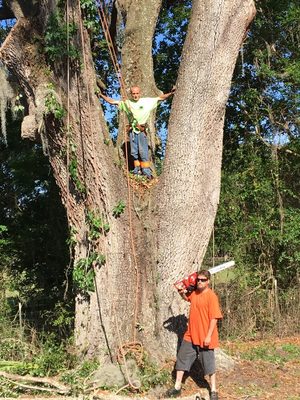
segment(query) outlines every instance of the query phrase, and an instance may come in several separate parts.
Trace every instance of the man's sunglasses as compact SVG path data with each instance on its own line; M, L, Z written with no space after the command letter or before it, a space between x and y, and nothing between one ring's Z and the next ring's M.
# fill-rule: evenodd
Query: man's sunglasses
M208 278L198 278L197 281L204 282L208 281Z

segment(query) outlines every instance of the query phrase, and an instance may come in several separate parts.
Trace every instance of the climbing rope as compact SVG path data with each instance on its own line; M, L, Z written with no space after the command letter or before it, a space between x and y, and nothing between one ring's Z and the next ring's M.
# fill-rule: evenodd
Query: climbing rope
M97 7L98 14L101 24L102 29L104 34L110 56L113 66L113 67L118 79L120 87L121 97L124 101L128 99L126 88L118 61L113 42L112 38L110 34L109 28L107 20L105 13L104 6L100 0L98 3L97 1L98 9Z
M68 218L70 214L70 59L69 55L70 45L70 32L69 28L70 24L69 15L70 11L69 8L69 0L67 0L66 5L66 13L67 35L67 129L66 142L67 151L66 158L67 156L66 165L66 206ZM69 228L70 230L70 225Z
M136 291L134 312L133 335L133 341L136 342L136 329L137 321L138 299L139 278L136 253L134 241L131 208L131 193L128 168L127 171L127 181L128 199L129 225L130 239L136 275ZM113 47L103 7L100 9L99 16L106 39L111 45L109 46L113 64L120 83L122 98L123 100L126 95L125 85L121 73ZM87 91L88 111L90 126L90 131L92 135L92 151L95 156L95 145L93 131L93 126L91 116L90 86L87 78L87 74L84 72L85 86ZM122 349L123 349L118 323L116 320L116 325L119 344L119 350L123 355L123 359L128 382L131 387L135 390L139 388L130 380L128 368L127 367L125 354ZM83 61L84 71L87 71L87 63L85 51L85 43L83 33L83 26L82 22L80 0L78 0L79 14L80 18L80 34L83 57ZM100 314L100 305L99 296L96 279L96 273L95 275L95 283L97 300ZM97 187L99 187L99 180L97 172L95 170L95 179ZM128 155L127 146L125 146L125 155L127 166L128 164ZM104 243L106 256L106 261L108 264L108 257L106 243ZM97 201L100 205L100 195L97 190ZM124 128L125 142L127 138L127 134L125 130L125 124L123 124ZM116 319L116 312L114 304L113 305L114 314ZM68 63L68 77L70 66ZM105 221L103 217L101 221ZM69 98L69 91L68 93L68 100ZM67 13L69 13L69 8Z
M139 342L127 342L129 343L124 343L119 349L117 355L117 359L120 364L121 358L129 354L135 359L138 366L142 366L143 364L144 350L142 344Z
M212 254L213 252L212 257L212 267L216 266L215 265L215 228L213 224L212 235Z
M125 373L128 383L129 384L124 387L120 389L122 389L129 386L134 390L138 390L140 386L136 386L132 381L130 377L129 371L126 358L126 354L124 350L124 344L122 344L121 335L117 318L117 315L115 305L115 299L113 298L111 302L112 304L112 308L115 321L115 325L117 334L118 342L119 346L117 358L117 360L121 365L121 358L118 356L121 354L122 359L125 370ZM105 241L104 248L106 264L107 266L108 264L108 256L107 245ZM104 218L103 214L101 219L102 223L102 231L104 231ZM112 294L112 290L108 287L108 292ZM95 278L95 285L97 289L97 283ZM109 285L110 280L108 279L107 278L108 285ZM99 303L99 296L97 300ZM97 294L98 296L98 291Z
M66 112L67 116L66 153L66 206L68 226L70 234L71 234L71 227L69 222L70 208L70 63L69 52L70 44L69 21L69 0L66 0L66 19L67 31L66 29L67 37L67 64L66 68L67 76L67 108ZM69 273L72 263L72 250L70 245L69 254L70 260L65 272L66 282L64 294L64 298L66 298L68 290L69 283L69 279L68 277Z
M66 158L67 156L66 165L66 185L67 193L66 204L67 214L69 214L69 201L70 196L69 177L70 155L70 111L69 113L70 106L70 70L69 47L69 42L70 38L69 31L69 0L67 0L66 5L66 14L67 36L67 130L66 143Z
M133 329L133 341L136 341L136 331L138 308L138 299L139 293L138 289L140 284L139 274L136 251L135 247L133 230L132 207L132 197L130 181L128 168L126 168L127 187L128 199L129 227L131 248L136 276L136 281L135 304L134 310ZM119 81L122 101L126 101L127 97L125 85L117 58L112 39L110 34L108 25L107 20L102 2L99 2L98 13L102 28L107 44L114 69ZM125 115L123 113L123 119L122 123L124 131L124 143L128 142L127 141L127 135L125 119ZM129 158L127 146L125 144L125 156L126 166L128 166L128 162Z

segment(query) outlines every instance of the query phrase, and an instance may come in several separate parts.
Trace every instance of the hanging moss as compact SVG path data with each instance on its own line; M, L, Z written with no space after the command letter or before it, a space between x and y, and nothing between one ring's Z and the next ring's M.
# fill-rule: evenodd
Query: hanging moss
M0 65L0 108L1 130L1 134L5 145L7 145L7 141L6 120L6 113L8 106L11 102L11 101L14 96L13 90L9 82L8 81L8 74L6 70L3 66Z

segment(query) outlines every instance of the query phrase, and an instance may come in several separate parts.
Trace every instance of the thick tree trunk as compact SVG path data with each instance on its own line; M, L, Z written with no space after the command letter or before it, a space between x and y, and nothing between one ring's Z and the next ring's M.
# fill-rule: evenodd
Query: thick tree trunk
M235 0L231 1L221 0L201 0L193 2L193 9L180 67L176 93L173 103L169 125L169 132L163 176L157 189L159 222L158 237L158 271L160 278L158 289L160 299L159 314L160 327L166 321L172 321L175 325L168 328L172 330L182 320L175 317L181 314L181 306L176 298L170 302L170 292L172 283L185 272L190 272L200 267L212 230L219 200L222 152L223 129L226 103L229 93L231 80L239 49L245 35L245 31L255 15L255 7L252 0ZM160 330L161 343L168 353L170 347L170 335L168 330ZM173 348L175 344L173 335Z
M156 188L145 193L135 192L127 185L123 172L114 165L111 148L104 143L105 123L101 109L95 94L95 76L87 34L83 29L77 0L69 0L67 6L70 18L78 27L78 36L72 39L82 55L83 67L73 64L68 71L66 59L57 62L51 73L39 48L50 13L55 9L53 1L39 1L39 9L34 17L23 12L1 49L1 59L18 79L26 94L29 106L29 113L22 126L24 136L34 138L41 137L48 149L49 159L66 209L68 220L76 239L74 263L88 256L92 250L105 255L106 261L103 266L95 266L96 278L96 291L86 296L78 294L76 304L76 337L78 348L91 355L97 354L114 358L117 348L124 342L140 340L152 351L164 349L164 355L174 355L178 322L185 321L171 283L185 272L192 270L197 254L201 262L212 228L219 196L224 112L234 65L245 31L254 14L254 3L249 0L234 0L194 1L192 18L184 51L170 125L166 160L163 174ZM152 72L151 44L160 1L119 1L119 6L126 10L127 16L123 54L125 82L139 84L148 96L157 92ZM90 210L110 226L109 232L90 243L87 214ZM53 85L52 93L68 112L63 120L56 120L44 104L49 95L49 82ZM118 218L114 217L113 210L120 200L126 201L126 211ZM77 162L76 177L69 172L72 159Z
M78 36L74 42L81 52L84 66L80 68L70 68L69 85L66 60L57 61L53 72L49 76L49 69L39 48L37 38L43 38L45 26L51 12L55 7L49 2L41 2L39 17L24 16L19 19L1 48L1 59L18 79L25 92L29 106L29 114L24 120L22 127L22 136L33 139L40 138L48 150L49 158L56 181L61 191L62 202L65 206L70 227L75 234L74 265L79 260L87 257L90 250L88 242L88 233L89 229L86 217L88 211L92 211L110 225L110 231L95 244L95 250L106 256L107 261L103 267L96 267L96 283L97 291L87 296L78 295L76 309L76 339L79 348L91 354L100 353L107 353L107 345L113 353L122 341L133 340L133 324L137 317L137 307L135 306L136 266L133 260L129 231L128 212L117 219L113 217L113 209L121 199L127 201L126 182L122 172L114 165L111 148L104 144L105 123L100 105L94 93L95 87L95 74L90 52L88 35L80 29L80 13L77 1L69 1L71 21L78 25ZM45 104L50 91L68 112L64 121L57 121L48 112ZM72 161L76 161L77 183L70 175L69 168ZM122 333L119 339L116 333L116 325ZM133 214L132 221L138 225L137 219ZM50 83L56 90L48 90ZM82 32L84 41L80 41ZM137 236L139 238L138 228L136 228Z
M193 8L177 83L177 90L173 103L169 125L169 133L163 174L157 190L159 223L158 234L158 272L160 279L158 285L159 301L159 327L169 320L169 330L173 330L181 321L180 313L181 307L176 296L173 300L172 283L185 272L190 272L200 266L206 250L213 226L219 199L222 152L223 129L226 103L229 93L231 80L238 53L247 28L255 14L255 7L252 0L235 0L231 1L221 0L201 0L193 2ZM168 352L171 338L167 329L160 331L161 343Z

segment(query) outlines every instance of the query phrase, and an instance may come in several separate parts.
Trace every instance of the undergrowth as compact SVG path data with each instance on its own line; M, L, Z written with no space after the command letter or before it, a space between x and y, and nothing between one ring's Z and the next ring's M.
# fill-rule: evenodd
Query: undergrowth
M86 381L89 376L99 367L99 362L96 360L91 360L85 361L80 365L76 365L78 366L72 370L67 370L63 372L61 376L61 380L72 388L72 395L78 395L84 392L86 388Z
M300 346L295 344L290 343L286 343L279 346L272 344L265 344L261 346L250 349L244 353L243 353L242 357L249 360L260 360L270 362L274 364L282 365L289 361L300 358Z
M68 395L78 396L88 392L91 384L90 379L94 372L103 366L96 360L82 360L77 357L74 350L73 339L61 340L53 333L49 333L37 334L37 332L31 329L20 329L20 325L11 323L9 320L2 317L2 324L0 328L0 371L4 371L8 373L22 376L28 375L32 377L54 377L55 381L60 382L70 387L70 391ZM139 393L146 393L151 389L165 384L170 381L170 372L165 369L160 369L149 357L147 353L143 351L141 360L137 364L137 377L140 383ZM0 397L17 397L25 391L5 377L0 377ZM26 389L26 393L35 394L40 394L40 391ZM104 385L101 389L111 390L112 388ZM31 385L35 386L38 384L34 383ZM128 394L131 391L127 389Z
M237 356L242 359L253 361L260 361L269 362L276 365L281 366L290 361L298 360L300 357L300 345L295 343L284 343L278 344L275 342L257 342L254 346L252 342L250 345L237 346L234 351L225 344L226 351L233 356Z

